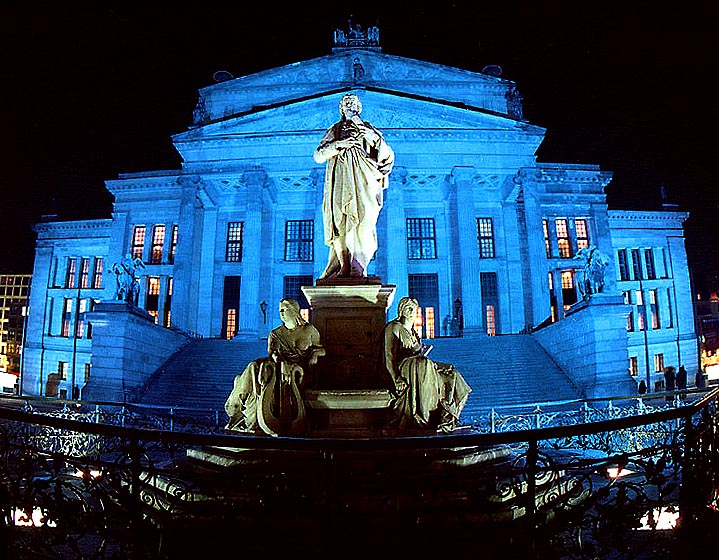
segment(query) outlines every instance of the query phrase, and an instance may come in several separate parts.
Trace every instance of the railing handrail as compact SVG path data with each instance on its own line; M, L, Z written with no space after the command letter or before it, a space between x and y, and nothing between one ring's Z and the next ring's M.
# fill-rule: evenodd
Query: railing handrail
M201 446L208 445L264 449L308 450L321 451L442 448L453 447L505 445L600 433L685 418L694 414L719 397L719 388L715 388L696 401L673 409L645 413L633 416L576 424L494 433L460 433L431 436L393 436L369 438L343 437L271 437L262 435L194 433L102 424L47 415L0 406L0 418L9 420L91 434L126 438L126 439ZM118 409L124 405L113 403Z

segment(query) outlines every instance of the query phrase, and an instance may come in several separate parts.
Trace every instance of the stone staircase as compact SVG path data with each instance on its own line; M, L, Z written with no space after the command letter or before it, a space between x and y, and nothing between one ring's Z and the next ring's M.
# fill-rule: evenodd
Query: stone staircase
M473 389L462 415L462 420L467 423L475 416L490 408L509 407L522 404L577 399L583 397L566 374L530 335L503 335L494 337L460 338L440 338L424 341L434 346L429 358L455 365ZM224 402L232 387L234 376L242 371L251 360L267 354L267 339L198 339L189 342L169 358L154 374L139 403L211 410L218 410L224 415Z

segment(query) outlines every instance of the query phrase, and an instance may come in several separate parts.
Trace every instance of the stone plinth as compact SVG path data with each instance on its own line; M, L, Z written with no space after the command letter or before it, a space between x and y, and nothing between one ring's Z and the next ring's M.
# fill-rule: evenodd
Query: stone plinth
M382 333L387 320L387 309L391 305L396 286L365 283L306 286L302 289L312 309L312 322L320 333L322 343L328 353L318 361L316 372L317 378L315 388L322 389L376 389L386 387L388 383L382 364Z

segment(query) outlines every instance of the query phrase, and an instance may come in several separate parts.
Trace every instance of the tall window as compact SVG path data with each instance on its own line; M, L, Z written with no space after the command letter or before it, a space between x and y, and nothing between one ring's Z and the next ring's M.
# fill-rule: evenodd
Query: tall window
M666 297L668 314L667 312L667 323L666 328L673 328L673 311L671 295L671 289L668 287Z
M84 334L85 328L85 314L88 309L88 299L80 299L79 304L78 310L78 314L76 322L75 334L76 338L82 338Z
M577 296L574 283L574 272L571 270L563 270L561 273L562 293L564 310L566 310L573 304L577 302Z
M68 366L68 362L60 361L58 361L58 363L57 372L60 379L66 379L67 377Z
M629 271L627 259L627 253L626 249L619 249L618 252L618 259L620 276L620 280L624 281L629 280Z
M165 300L164 311L164 318L163 325L169 328L171 325L171 304L173 288L173 278L168 276L167 281Z
M588 248L589 244L589 240L587 224L587 220L583 218L576 218L575 221L575 226L577 246L578 249L584 248Z
M93 283L92 287L96 289L101 289L103 284L102 279L104 268L104 262L102 257L96 257L94 264Z
M131 252L133 258L143 258L145 238L146 234L146 226L142 225L136 225L133 230L133 234Z
M639 249L632 249L631 252L633 280L639 280L643 279L640 253Z
M174 224L172 228L171 237L171 242L170 249L168 257L168 262L173 265L175 259L178 237L178 225Z
M543 219L542 224L544 240L546 256L547 258L551 258L551 249L549 233L548 219Z
M566 219L561 218L555 220L556 233L559 255L562 258L567 258L571 257L571 250L567 223Z
M67 266L65 288L76 288L77 264L77 260L74 258L68 258L67 262Z
M649 291L650 312L652 329L658 329L661 327L660 322L660 318L658 305L657 298L657 291L658 290L654 289Z
M420 306L416 320L415 327L421 337L422 330L423 326L425 331L424 337L429 338L434 337L436 330L435 319L439 314L438 303L439 299L438 278L438 274L410 274L408 277L408 295L418 301Z
M495 250L492 218L477 218L477 229L479 248L479 258L495 258Z
M659 353L654 355L654 370L657 374L664 371L664 357L662 353Z
M165 237L165 225L155 225L153 228L152 242L150 259L150 263L155 264L160 264L162 261L162 254Z
M153 317L157 325L158 322L159 297L160 289L160 277L150 276L147 279L147 290L146 295L145 308Z
M637 322L638 330L642 331L646 330L646 311L643 293L640 289L635 292L637 308Z
M80 279L80 288L89 288L90 268L90 258L81 258Z
M244 222L229 222L227 227L226 248L226 262L242 262L243 242L243 234Z
M73 303L73 298L64 298L63 303L61 334L62 337L70 337L72 319Z
M313 253L314 237L313 232L314 228L314 224L313 220L291 220L286 222L285 231L285 248L284 261L302 261L304 262L313 261Z
M223 319L222 338L231 339L238 333L239 327L239 314L241 286L241 276L227 276L224 278L223 299Z
M653 255L653 250L650 248L644 250L645 262L646 270L648 279L652 280L656 278L656 273Z
M551 321L555 323L558 319L557 306L557 298L554 287L554 277L551 271L548 274L548 284L550 299L550 309Z
M626 318L626 330L630 332L634 331L634 313L632 308L628 314ZM623 294L624 300L624 304L631 305L631 291L624 291Z
M484 308L484 317L483 319L485 332L491 336L495 336L497 331L496 316L496 312L498 304L498 297L497 274L494 272L484 272L480 274L480 281L481 297Z
M638 374L638 359L636 356L633 356L629 357L629 371L632 376L636 377Z
M306 320L309 320L309 314L310 306L308 301L302 290L302 286L312 286L313 282L313 277L310 275L305 275L301 276L285 276L283 280L283 298L289 298L294 299L300 304L301 314Z
M433 218L408 218L406 222L407 230L408 254L408 258L413 260L426 259L436 259L436 245L435 224Z

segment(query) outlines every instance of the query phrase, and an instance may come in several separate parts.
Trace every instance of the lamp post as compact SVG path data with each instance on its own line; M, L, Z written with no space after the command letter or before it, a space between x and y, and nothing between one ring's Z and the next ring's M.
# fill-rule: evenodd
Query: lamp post
M268 305L264 299L259 305L262 313L263 315L263 324L266 324L266 313Z

